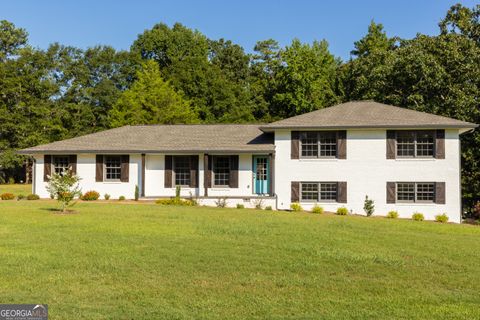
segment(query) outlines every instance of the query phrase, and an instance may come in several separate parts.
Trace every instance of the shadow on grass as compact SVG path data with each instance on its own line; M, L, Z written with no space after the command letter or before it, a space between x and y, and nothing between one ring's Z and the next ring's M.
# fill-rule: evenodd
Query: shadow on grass
M62 209L56 208L40 208L40 210L52 212L53 213L62 215L75 214L79 213L79 212L75 210L70 210L68 209L64 211L60 210Z

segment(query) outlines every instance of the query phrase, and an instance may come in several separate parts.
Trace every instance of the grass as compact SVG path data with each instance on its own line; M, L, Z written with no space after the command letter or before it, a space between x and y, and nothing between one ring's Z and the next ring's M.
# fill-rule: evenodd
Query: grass
M16 195L20 194L27 195L32 193L32 185L30 184L0 184L0 194L8 192L13 194Z
M78 214L64 215L51 213L57 203L46 201L0 201L0 302L5 303L49 303L50 319L82 318L87 319L363 319L472 319L480 317L480 228L473 226L359 217L263 211L247 209L227 209L196 207L171 207L152 204L94 203L79 203L74 207Z

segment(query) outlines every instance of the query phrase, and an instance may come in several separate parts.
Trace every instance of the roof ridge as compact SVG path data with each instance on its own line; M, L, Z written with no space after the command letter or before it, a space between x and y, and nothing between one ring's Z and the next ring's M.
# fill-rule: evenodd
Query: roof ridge
M227 123L207 124L203 124L199 123L201 124L146 124L128 125L126 126L133 127L146 127L165 126L260 126L268 124L269 123Z
M276 128L291 128L300 127L323 128L348 127L352 128L359 127L382 127L386 128L401 127L406 127L447 128L476 128L476 124L442 115L412 109L409 107L403 107L391 105L381 102L377 102L373 100L361 100L359 101L348 101L336 105L315 110L305 113L273 122L265 126L261 126L261 130Z

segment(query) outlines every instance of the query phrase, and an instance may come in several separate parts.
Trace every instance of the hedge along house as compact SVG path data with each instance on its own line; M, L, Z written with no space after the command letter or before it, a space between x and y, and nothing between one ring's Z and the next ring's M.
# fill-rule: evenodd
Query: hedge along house
M397 210L401 217L409 217L416 211L423 213L427 219L433 219L436 214L446 213L453 222L461 222L460 155L460 135L474 129L476 124L369 101L361 101L342 104L264 125L182 125L127 126L19 151L35 158L33 192L43 197L49 196L45 188L49 174L70 168L80 176L82 191L95 190L101 194L108 193L115 199L122 195L133 199L135 185L139 186L142 198L173 197L177 186L181 186L182 196L196 197L201 204L212 205L221 198L225 198L229 207L240 203L250 208L260 203L279 209L289 209L292 202L298 202L307 210L317 204L332 212L343 206L353 213L362 214L366 194L375 201L375 214L384 215L391 210Z

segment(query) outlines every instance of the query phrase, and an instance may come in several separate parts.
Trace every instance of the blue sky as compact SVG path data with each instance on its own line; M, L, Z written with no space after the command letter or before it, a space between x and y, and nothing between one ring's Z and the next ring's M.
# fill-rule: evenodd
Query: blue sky
M30 44L43 48L54 42L84 48L99 44L107 44L119 49L128 49L139 33L159 22L164 22L170 25L178 21L191 28L197 29L212 39L224 38L229 39L242 46L250 53L256 41L271 38L276 39L282 46L289 44L295 36L304 42L325 39L329 42L331 51L337 56L347 60L355 42L366 33L368 25L372 19L384 25L387 34L399 36L403 38L412 38L418 33L433 35L438 34L438 23L444 16L449 7L458 1L436 0L398 0L394 1L380 0L347 1L337 0L331 1L311 0L283 1L279 0L261 1L240 0L234 1L186 1L182 0L156 1L138 0L134 1L112 0L52 1L19 0L11 1L1 0L0 19L6 19L21 27L26 28L30 35ZM459 1L472 8L477 1Z

